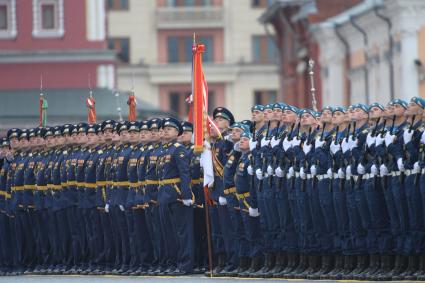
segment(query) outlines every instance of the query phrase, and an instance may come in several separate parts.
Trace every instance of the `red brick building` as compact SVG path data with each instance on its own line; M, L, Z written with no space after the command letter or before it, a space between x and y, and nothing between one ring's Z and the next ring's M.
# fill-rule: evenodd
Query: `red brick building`
M280 99L289 104L301 107L311 107L310 82L308 64L310 58L316 62L314 70L315 72L315 84L318 110L322 107L321 98L320 69L318 61L320 49L314 38L310 33L310 25L316 23L340 13L348 8L361 2L361 0L278 0L272 5L271 5L261 17L260 21L266 25L266 30L270 24L276 33L275 42L279 50L279 66L281 90Z

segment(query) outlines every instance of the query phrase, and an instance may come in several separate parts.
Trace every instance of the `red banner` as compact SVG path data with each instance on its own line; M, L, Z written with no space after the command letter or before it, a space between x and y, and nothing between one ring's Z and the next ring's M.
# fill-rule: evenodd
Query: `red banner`
M96 115L95 102L94 98L90 96L90 97L87 98L86 103L88 111L88 123L91 124L95 124L96 122Z
M207 127L206 122L206 113L208 97L207 87L204 78L202 67L202 54L205 50L205 46L201 44L193 45L193 67L192 76L193 74L192 82L193 88L192 92L193 98L193 114L194 136L194 151L199 153L203 151L203 143L205 136Z
M136 107L137 104L136 99L134 95L129 95L127 103L129 106L128 121L136 121L137 116Z

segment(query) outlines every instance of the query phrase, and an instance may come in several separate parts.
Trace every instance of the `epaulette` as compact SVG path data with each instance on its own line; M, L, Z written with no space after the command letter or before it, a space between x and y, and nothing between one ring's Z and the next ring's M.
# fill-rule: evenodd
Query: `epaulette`
M62 153L62 154L67 155L68 154L67 150L64 150Z
M190 148L191 149L193 150L194 149L194 145L191 145Z
M177 142L173 144L176 148L177 147L181 146L181 144Z
M154 148L152 145L149 145L148 148L148 150L150 150Z
M103 154L103 150L101 148L99 151L98 149L98 154Z

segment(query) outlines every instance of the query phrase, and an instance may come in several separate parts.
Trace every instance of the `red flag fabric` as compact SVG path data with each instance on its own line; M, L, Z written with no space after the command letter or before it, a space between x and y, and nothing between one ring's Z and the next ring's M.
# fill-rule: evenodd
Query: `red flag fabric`
M193 89L192 93L193 97L193 114L194 136L194 151L199 153L203 151L203 147L204 137L206 133L207 128L206 119L206 115L207 105L208 99L206 89L206 84L202 68L202 54L205 50L205 46L201 44L193 45L193 58L192 85Z
M136 121L137 116L136 107L137 103L136 99L134 95L129 95L127 103L129 105L129 109L128 120L131 121Z
M88 111L88 123L91 124L95 124L96 122L96 114L95 103L95 99L91 96L87 98L86 103Z

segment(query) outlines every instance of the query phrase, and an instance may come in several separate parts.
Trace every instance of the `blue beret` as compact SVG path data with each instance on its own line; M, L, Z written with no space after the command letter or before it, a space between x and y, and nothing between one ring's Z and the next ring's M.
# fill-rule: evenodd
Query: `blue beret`
M251 107L251 112L258 110L259 111L264 111L264 107L265 106L261 105L257 104L259 105L255 105Z
M357 103L359 104L354 105L354 109L360 109L364 111L366 113L370 112L369 111L369 107L365 104L361 103Z
M175 118L171 117L170 117L163 119L162 127L173 127L178 130L178 135L181 135L183 133L183 129L181 125L180 121Z
M388 104L392 106L396 105L400 105L406 109L407 108L407 104L404 100L398 99L394 99Z
M229 121L230 125L234 123L234 117L232 113L227 109L223 107L218 107L214 109L213 114L213 118L221 117Z
M344 113L348 112L347 111L347 110L346 108L341 106L336 106L338 107L335 107L332 109L332 113L334 113L338 111Z
M272 103L268 103L270 104L266 104L264 107L264 110L269 109L271 109L272 110L274 106L274 104Z
M314 117L316 117L314 113L315 112L310 109L302 109L300 110L299 110L298 114L300 117L304 114L309 114Z
M247 120L242 120L240 123L247 126L251 129L252 125L253 125L252 122L253 121Z
M298 115L298 113L300 110L300 109L294 106L290 105L285 105L284 110L289 110L293 112Z
M187 121L182 121L181 124L183 131L193 132L193 124Z
M285 108L286 104L279 102L277 104L276 102L273 106L273 109L279 109L283 110Z
M425 107L425 100L423 98L419 97L412 97L410 101L411 102L415 103L416 104L422 108L423 110Z
M11 138L18 138L20 134L21 130L16 128L11 128L13 129L9 129L7 133L7 137L10 141Z
M331 111L332 113L333 111L333 107L329 106L324 106L326 107L322 108L321 113L322 113L327 110Z
M376 103L371 103L373 104L369 105L369 112L373 107L377 107L379 108L383 111L384 110L384 106L382 104L375 102Z
M251 139L252 138L252 134L248 131L244 131L240 136L240 138L247 138Z

